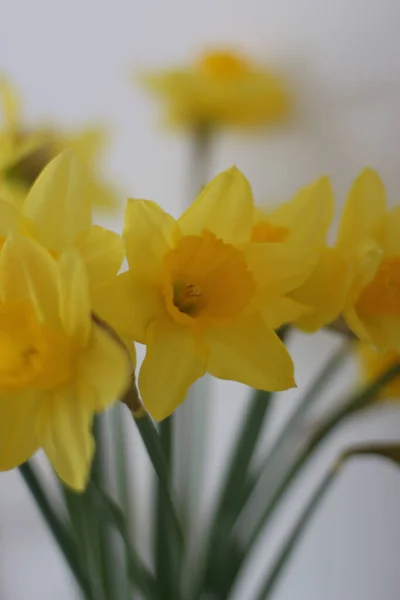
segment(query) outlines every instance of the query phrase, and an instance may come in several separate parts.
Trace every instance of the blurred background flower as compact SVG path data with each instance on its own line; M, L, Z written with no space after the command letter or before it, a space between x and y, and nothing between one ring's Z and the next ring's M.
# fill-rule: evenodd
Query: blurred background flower
M33 127L25 122L17 93L10 82L4 79L0 83L0 104L2 108L0 136L1 151L0 156L0 193L2 198L21 206L30 187L46 164L65 148L71 149L78 158L86 167L92 188L91 193L96 208L104 210L116 209L118 201L116 190L100 175L99 160L99 155L106 143L106 132L99 128L86 128L79 131L67 131L63 126L49 125L41 125Z
M234 50L210 50L199 56L196 61L186 67L150 72L142 76L143 85L160 97L169 123L199 130L223 126L250 127L262 126L279 122L289 117L291 103L289 94L282 77L267 68L252 62L248 57Z

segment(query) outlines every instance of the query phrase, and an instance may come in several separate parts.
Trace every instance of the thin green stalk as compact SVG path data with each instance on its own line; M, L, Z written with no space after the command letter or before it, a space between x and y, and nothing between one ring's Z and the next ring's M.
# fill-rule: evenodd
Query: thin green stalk
M160 600L156 588L156 584L153 576L144 565L139 556L131 544L128 533L128 529L125 516L120 507L105 493L91 484L97 499L108 520L116 527L125 545L126 551L129 580L143 593L145 600Z
M223 573L230 570L231 561L229 543L232 528L241 509L245 503L251 491L249 475L250 464L271 405L272 393L255 390L233 452L230 458L221 494L212 521L206 554L205 570L198 583L217 594L222 592L224 579ZM279 334L282 341L287 336L289 329L286 327L281 329ZM194 598L199 596L200 589L195 592Z
M169 529L167 514L165 507L164 491L158 479L157 486L155 508L155 538L154 543L156 574L156 578L159 590L160 598L167 600L173 596L176 579L173 578L173 568L171 568L171 556L165 549L168 543ZM172 445L172 430L173 426L172 417L167 418L159 424L160 440L164 455L169 483L170 485L171 475Z
M184 544L184 537L171 493L168 469L159 435L153 422L146 412L139 417L134 417L135 423L138 429L160 483L164 494L165 508L168 518L173 542L178 548L180 554L182 552Z
M269 410L272 393L256 391L252 399L236 445L230 459L221 494L212 522L208 544L207 558L203 585L208 589L218 592L221 584L221 573L227 560L229 560L227 543L238 512L249 491L248 486L244 485L247 479L248 469L260 434Z
M97 600L90 581L80 562L76 546L66 527L63 524L55 513L50 503L32 466L26 462L18 468L26 484L35 500L36 504L53 535L71 570L84 595L86 600Z
M88 550L94 553L98 560L98 569L104 591L108 600L113 600L114 595L113 584L113 573L116 566L113 556L112 545L108 523L104 521L102 514L94 510L94 522L95 534L97 541L92 539L93 547ZM91 479L97 488L106 491L106 467L104 454L107 448L105 427L106 425L106 414L102 415L96 415L93 426L93 433L95 441L95 454L92 467ZM90 494L88 499L90 502Z
M250 495L254 493L256 488L264 481L268 484L263 496L268 503L268 497L275 492L272 485L274 476L277 470L281 470L282 458L285 458L287 450L291 448L292 443L298 429L307 413L320 396L321 393L327 384L343 365L353 349L353 345L351 340L346 339L344 343L340 345L339 349L330 357L311 385L297 404L287 423L269 451L258 473L253 476L249 482L247 496L243 497L243 501L238 509L237 514L239 515Z
M261 592L257 595L256 600L267 600L273 592L287 562L289 560L297 546L305 529L318 506L327 493L338 474L337 468L329 471L322 481L306 506L303 510L294 527L275 560L271 569L261 587Z
M285 494L296 477L322 443L345 419L374 401L380 389L400 374L400 364L395 364L373 382L366 386L359 392L351 396L348 402L337 408L311 437L304 448L299 454L272 498L267 504L252 530L242 545L241 550L238 554L236 562L232 570L233 576L227 590L231 588L242 565L262 533L266 525Z
M129 541L131 541L133 528L132 519L132 503L130 491L130 487L132 474L131 464L127 465L127 455L125 423L125 407L119 403L113 409L111 413L113 434L113 439L115 450L115 466L117 490L117 497L125 517L124 521L126 529L125 535ZM126 600L130 600L131 595L129 584L129 559L126 553L123 557L124 563L123 570L124 572L123 581L121 581L121 593Z

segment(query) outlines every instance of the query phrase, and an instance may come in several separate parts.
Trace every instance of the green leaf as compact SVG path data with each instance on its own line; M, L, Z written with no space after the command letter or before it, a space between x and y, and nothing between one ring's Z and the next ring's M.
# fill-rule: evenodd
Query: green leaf
M79 559L78 549L67 529L54 511L48 498L34 469L30 464L26 462L19 467L19 471L31 493L35 500L36 504L54 537L81 589L86 600L97 600L98 597L93 590L93 585L88 576Z
M225 594L231 588L240 570L255 544L273 515L280 502L288 491L292 483L322 444L346 419L374 402L381 389L394 378L400 375L400 363L390 367L375 380L369 383L353 395L343 404L338 402L338 408L332 412L315 432L311 436L304 447L296 456L285 476L272 497L266 504L256 519L254 525L246 531L246 535L242 542L242 550L233 570L233 577L229 583L229 587L225 589Z
M314 515L316 510L330 488L333 482L346 461L353 457L358 457L368 455L376 455L389 460L395 463L398 468L400 465L400 443L389 443L387 444L369 444L357 446L350 448L342 454L339 460L324 478L301 513L289 535L278 554L261 588L256 600L267 600L275 589L277 583L288 561L291 557L299 542L306 527Z
M179 577L177 577L176 568L173 563L173 557L171 553L166 552L171 534L167 508L165 505L165 499L163 487L159 479L156 479L156 487L154 533L154 554L156 570L156 578L158 589L160 599L179 598ZM169 486L171 484L172 455L173 435L173 428L174 422L171 416L160 423L159 428L160 441L163 451L167 470Z
M400 468L400 443L382 443L380 444L372 444L358 445L350 448L343 453L342 460L347 460L348 458L366 455L376 455L376 456L388 459Z
M131 545L128 534L125 517L119 506L106 494L92 483L91 488L96 495L98 502L98 506L101 512L104 513L109 522L113 523L119 532L125 544L128 561L128 567L131 580L144 594L147 599L152 600L158 598L156 591L154 579L150 572L146 569L137 553Z
M314 515L317 508L335 479L339 470L335 469L329 472L324 478L301 513L289 535L275 559L266 579L261 586L261 592L256 596L256 600L266 600L273 592L287 562L291 557L299 542L306 527Z

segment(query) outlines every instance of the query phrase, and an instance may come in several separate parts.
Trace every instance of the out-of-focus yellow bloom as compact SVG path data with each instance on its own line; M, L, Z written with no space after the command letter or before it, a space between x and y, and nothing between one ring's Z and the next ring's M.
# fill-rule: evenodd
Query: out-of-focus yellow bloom
M344 315L350 327L360 338L370 341L379 348L400 351L400 206L391 210L387 210L384 187L377 173L371 170L365 170L356 180L351 189L342 217L337 246L340 251L350 262L353 273L353 280L345 306Z
M168 121L174 125L188 126L198 129L224 125L242 127L267 125L284 120L290 112L290 97L281 78L272 72L254 64L240 54L223 51L208 52L201 56L197 62L186 68L149 73L142 78L144 85L162 98L165 102Z
M262 316L268 307L273 318L286 294L300 286L314 268L315 262L309 251L285 244L249 242L253 224L254 206L250 187L245 177L237 169L233 168L216 177L204 190L193 204L177 221L153 202L142 200L128 200L125 218L125 235L129 270L117 277L117 282L101 290L100 305L96 309L120 334L146 344L147 352L139 376L139 386L145 406L156 420L165 418L184 400L190 385L207 372L219 378L239 381L258 389L283 390L294 385L292 361L285 347Z
M275 328L284 323L293 323L305 331L314 331L334 320L342 309L349 282L349 270L347 261L339 255L338 251L326 246L326 235L332 220L334 208L333 196L329 180L324 177L299 191L292 200L270 211L257 209L251 237L252 242L262 242L293 245L310 251L315 255L316 267L302 285L288 294L284 301L280 300L281 313L277 312L278 321L270 324ZM269 319L267 310L264 318Z
M78 250L82 256L88 273L90 288L92 293L117 274L124 258L124 245L121 236L102 227L92 225L91 212L93 187L90 178L70 151L63 151L46 166L29 191L21 209L6 201L0 199L0 247L8 233L18 232L35 239L48 249L53 256L59 256L64 251L72 247Z
M118 205L115 190L99 176L99 153L104 145L104 133L99 129L85 129L78 133L63 131L50 127L27 128L22 121L20 105L15 91L4 79L0 84L0 102L3 108L3 123L0 133L0 197L21 206L30 187L42 170L50 160L66 148L71 149L84 165L88 173L88 179L87 183L91 188L90 196L94 207L102 209L109 209Z
M396 352L392 350L386 351L379 351L375 349L370 345L365 343L360 343L358 349L357 353L360 363L361 370L364 380L368 382L376 379L392 366L400 362L400 355ZM399 401L400 399L400 377L398 376L391 381L380 390L378 398Z
M35 240L16 234L7 238L0 254L0 470L12 469L25 461L39 448L43 448L60 478L68 485L77 490L82 490L87 482L94 449L91 426L94 414L104 410L119 398L128 384L131 368L126 351L122 345L92 319L88 280L83 261L76 251L70 250L62 254L58 261Z

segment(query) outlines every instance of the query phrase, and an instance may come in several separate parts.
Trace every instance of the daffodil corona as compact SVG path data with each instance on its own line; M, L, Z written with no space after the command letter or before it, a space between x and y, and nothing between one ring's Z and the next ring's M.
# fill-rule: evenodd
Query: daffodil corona
M282 390L294 386L292 361L285 347L263 316L269 305L271 320L279 307L279 300L304 282L316 263L309 251L285 245L250 243L254 209L251 189L245 178L237 169L233 168L216 177L204 190L194 203L177 221L153 202L142 200L128 200L125 219L125 237L129 270L118 276L116 282L102 289L96 309L121 335L146 344L147 351L139 376L139 386L145 406L156 419L164 419L184 400L189 386L207 372L219 378L235 380L263 390Z
M39 448L43 448L60 478L68 485L77 490L82 490L87 483L94 448L91 427L94 414L104 410L121 397L129 381L131 366L125 347L92 319L88 281L83 261L76 250L68 250L57 260L34 240L16 234L5 241L0 256L0 469L5 470L13 468L24 462Z

